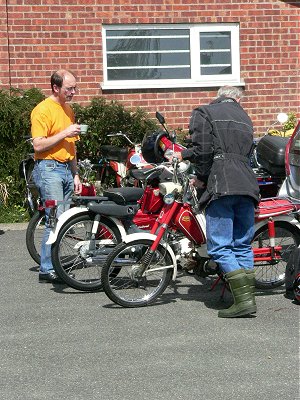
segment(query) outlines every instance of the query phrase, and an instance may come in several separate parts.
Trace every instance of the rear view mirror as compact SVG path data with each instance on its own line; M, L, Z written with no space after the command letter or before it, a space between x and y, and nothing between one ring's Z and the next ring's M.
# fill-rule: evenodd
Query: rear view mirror
M286 123L288 120L288 115L285 113L279 113L277 116L277 121L281 123L282 124Z

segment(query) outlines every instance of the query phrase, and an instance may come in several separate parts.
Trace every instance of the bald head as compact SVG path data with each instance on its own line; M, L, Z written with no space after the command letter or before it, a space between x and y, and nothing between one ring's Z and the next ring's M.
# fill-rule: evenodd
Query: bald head
M63 69L59 70L58 70L52 74L51 79L51 88L53 92L54 86L55 85L59 88L61 88L63 85L64 80L69 77L75 78L76 79L75 75L71 72L67 70Z

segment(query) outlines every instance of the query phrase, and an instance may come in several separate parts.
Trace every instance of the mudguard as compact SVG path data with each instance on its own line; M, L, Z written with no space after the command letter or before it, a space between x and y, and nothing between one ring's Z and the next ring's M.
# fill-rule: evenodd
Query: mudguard
M71 218L76 215L84 214L88 214L89 213L89 209L85 207L72 207L60 215L57 221L55 228L51 230L49 237L46 243L47 244L53 244L56 240L58 236L58 234L64 224ZM109 219L116 225L116 226L120 233L122 240L126 237L126 232L123 225L119 219L107 216L105 217Z
M156 235L150 233L144 232L146 233L140 232L139 233L135 233L128 235L123 238L123 242L125 243L129 243L132 241L144 239L153 240L153 242L156 238ZM172 280L175 281L177 274L177 264L176 257L172 249L167 243L162 240L160 242L161 246L162 245L167 249L171 257L173 262L173 267L174 265Z
M291 215L279 215L281 216L276 216L272 217L274 221L279 221L286 222L292 225L299 230L299 234L300 232L300 224L298 220ZM255 222L255 232L256 232L263 226L268 224L268 218L264 219L263 219L258 222Z

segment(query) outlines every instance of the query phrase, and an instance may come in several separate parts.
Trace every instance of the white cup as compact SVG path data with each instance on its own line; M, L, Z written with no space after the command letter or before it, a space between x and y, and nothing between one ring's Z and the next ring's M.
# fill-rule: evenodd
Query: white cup
M85 124L80 124L80 134L86 134L89 126Z

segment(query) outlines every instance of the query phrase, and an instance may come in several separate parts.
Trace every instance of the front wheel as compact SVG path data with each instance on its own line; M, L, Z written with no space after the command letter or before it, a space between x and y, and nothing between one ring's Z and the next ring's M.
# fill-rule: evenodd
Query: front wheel
M171 256L168 251L164 246L159 244L157 249L152 253L149 251L154 241L145 239L143 240L137 240L127 243L119 243L109 255L102 269L101 278L103 288L108 297L114 302L124 307L139 307L148 305L154 302L164 291L170 282L174 268Z
M95 240L92 240L92 228L95 214L84 214L76 215L69 219L61 229L55 242L52 246L52 259L55 271L58 275L66 284L75 289L83 291L96 291L102 289L101 278L101 269L104 261L111 250L115 245L121 241L121 236L119 231L112 221L102 216L97 231Z
M266 289L278 287L285 283L285 276L286 266L290 255L300 242L300 233L298 229L290 223L282 221L275 221L275 246L280 246L283 248L280 252L280 259L273 262L266 261L258 262L254 262L255 276L255 287L262 289ZM269 239L268 226L267 224L256 231L252 244L253 248L258 248L269 247Z

